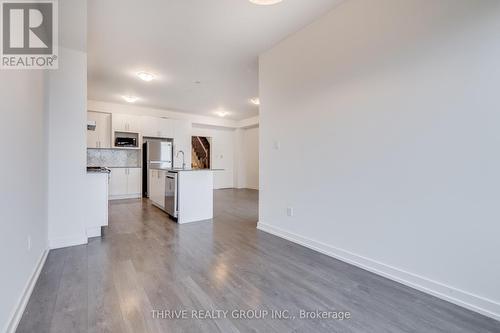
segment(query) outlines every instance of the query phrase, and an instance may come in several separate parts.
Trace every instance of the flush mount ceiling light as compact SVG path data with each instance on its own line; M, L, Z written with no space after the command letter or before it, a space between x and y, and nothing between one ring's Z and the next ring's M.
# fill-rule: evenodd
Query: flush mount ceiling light
M122 96L122 97L125 101L129 103L133 103L137 101L139 98L135 96Z
M225 111L216 111L218 112L214 112L220 117L225 117L230 114L228 113L230 112Z
M138 72L137 75L141 80L148 82L152 81L155 77L155 75L147 72L141 71L142 72Z
M258 98L254 98L250 99L250 102L255 105L258 106L260 105L260 99Z
M273 5L282 2L282 0L248 0L252 3L259 5Z

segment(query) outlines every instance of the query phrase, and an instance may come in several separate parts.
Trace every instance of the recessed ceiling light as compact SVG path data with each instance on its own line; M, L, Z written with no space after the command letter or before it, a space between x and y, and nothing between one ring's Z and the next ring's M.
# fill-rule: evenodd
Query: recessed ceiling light
M225 111L216 111L218 112L214 112L220 117L225 117L230 114L228 113L230 112Z
M259 5L271 5L276 4L282 2L282 0L248 0L252 3Z
M255 105L258 106L260 105L260 99L258 98L254 98L250 99L250 102Z
M152 81L155 77L156 76L152 74L147 72L142 71L137 73L137 76L144 81L148 82Z
M139 98L135 96L122 96L122 97L125 101L129 103L133 103L137 101Z

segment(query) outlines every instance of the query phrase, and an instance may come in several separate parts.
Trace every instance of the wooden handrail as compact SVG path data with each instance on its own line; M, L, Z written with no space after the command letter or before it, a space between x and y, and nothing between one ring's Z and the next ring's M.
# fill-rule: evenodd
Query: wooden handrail
M204 146L200 138L201 137L196 136L196 140L197 140L199 144L202 148L205 154L205 158L208 157L208 152L206 148Z

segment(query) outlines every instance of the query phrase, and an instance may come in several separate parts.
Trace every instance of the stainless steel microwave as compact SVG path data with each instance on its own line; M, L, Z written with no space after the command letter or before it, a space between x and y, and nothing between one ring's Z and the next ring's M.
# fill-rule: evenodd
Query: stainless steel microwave
M137 148L138 147L137 138L127 137L115 137L115 147L133 147Z

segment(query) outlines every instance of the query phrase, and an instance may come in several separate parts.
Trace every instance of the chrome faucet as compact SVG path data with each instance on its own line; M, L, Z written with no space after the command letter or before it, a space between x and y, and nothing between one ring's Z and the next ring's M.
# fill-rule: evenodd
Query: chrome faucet
M183 162L182 165L182 169L185 169L186 168L185 159L185 153L181 150L179 150L176 155L176 157L179 157L179 154L182 153L182 158Z

